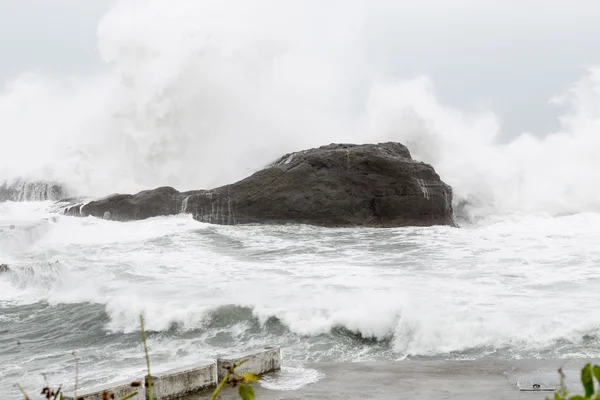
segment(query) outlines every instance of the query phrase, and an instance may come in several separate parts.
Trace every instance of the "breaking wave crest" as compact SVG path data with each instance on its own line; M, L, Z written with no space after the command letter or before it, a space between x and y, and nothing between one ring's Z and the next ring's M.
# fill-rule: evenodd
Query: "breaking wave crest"
M0 299L13 307L32 304L68 305L93 304L103 308L102 332L127 336L138 332L138 315L145 314L148 330L182 341L200 333L211 346L280 343L311 359L350 359L358 357L474 357L490 354L502 356L596 354L589 344L598 340L598 319L581 317L587 313L578 305L595 301L594 291L579 291L581 282L598 283L594 267L598 259L598 213L557 217L523 217L489 222L481 226L458 230L444 227L379 230L363 229L324 229L307 226L259 226L233 227L202 224L184 215L124 223L92 218L60 218L36 245L3 260L15 271L0 275ZM35 204L7 203L14 217ZM565 299L556 300L555 290L565 292Z
M3 273L13 286L20 288L31 286L43 287L51 285L61 280L64 269L58 262L50 263L44 263L34 262L28 264L22 263L10 265L8 270Z
M256 308L228 305L207 311L197 326L185 328L175 323L167 329L188 331L188 335L197 334L226 338L224 345L240 346L260 340L265 343L276 343L292 350L294 358L317 361L346 361L400 359L406 357L431 357L463 359L473 359L490 356L501 358L526 358L554 357L565 353L575 356L600 356L595 347L600 344L600 327L562 329L550 332L540 329L533 334L531 330L521 335L507 332L494 332L488 327L466 324L453 329L443 324L437 327L411 316L404 318L400 316L387 326L387 331L374 335L373 327L357 328L354 323L344 324L332 322L328 330L298 331L293 328L294 324L287 324L285 316L272 315L266 318ZM299 341L306 341L313 350L305 353L296 348ZM314 351L321 346L323 351Z
M8 263L7 268L0 272L0 309L3 304L20 305L37 303L42 298L46 296L49 291L56 290L60 290L64 284L68 272L60 263L40 262L33 261L29 262Z
M270 315L267 319L255 308L231 305L226 305L204 311L193 327L174 322L162 330L151 330L153 336L165 340L196 339L212 348L228 348L240 351L267 344L283 346L286 350L288 359L303 362L333 361L397 360L407 358L473 359L488 357L509 359L516 358L549 358L569 356L578 357L600 357L597 347L600 343L600 327L559 329L549 332L545 329L530 330L519 335L514 332L495 332L489 327L465 324L452 329L449 325L434 326L423 320L400 317L388 326L387 331L374 336L372 327L356 328L354 323L344 324L332 323L329 328L310 331L293 329L295 324L287 324L285 316ZM151 322L152 315L147 316Z

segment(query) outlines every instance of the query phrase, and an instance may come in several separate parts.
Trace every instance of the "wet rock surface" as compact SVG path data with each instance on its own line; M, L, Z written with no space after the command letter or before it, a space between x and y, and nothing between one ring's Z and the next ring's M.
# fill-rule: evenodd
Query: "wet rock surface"
M189 213L202 222L233 225L253 223L270 224L299 223L333 227L359 226L376 227L454 225L451 187L443 182L432 166L412 159L409 151L402 143L387 143L358 145L350 144L334 144L288 154L280 158L265 168L238 182L210 190L180 192L170 187L163 187L134 194L116 194L84 204L71 203L64 211L68 215L97 217L121 221L138 220L156 216Z
M50 181L32 181L21 179L16 180L0 182L0 202L11 201L15 202L28 201L36 201L57 200L62 199L68 196L68 192L66 188L58 182Z

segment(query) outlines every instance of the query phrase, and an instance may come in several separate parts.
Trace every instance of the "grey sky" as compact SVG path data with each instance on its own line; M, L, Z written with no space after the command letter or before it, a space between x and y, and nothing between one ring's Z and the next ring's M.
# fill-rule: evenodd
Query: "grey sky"
M397 78L411 78L422 73L431 76L442 103L462 108L470 108L485 104L500 116L505 139L523 131L542 133L556 129L556 108L548 104L550 97L565 90L585 73L583 67L600 63L600 2L593 0L507 0L503 1L477 0L374 1L370 3L371 21L383 21L368 28L373 35L372 57ZM0 81L4 82L23 72L40 72L59 76L82 75L103 68L96 49L96 26L114 0L0 0ZM398 14L406 17L396 24L389 18L398 18ZM389 13L390 4L397 10Z
M4 82L23 72L37 72L60 75L83 74L92 69L102 68L96 49L96 28L103 15L109 8L114 0L0 0L0 81Z

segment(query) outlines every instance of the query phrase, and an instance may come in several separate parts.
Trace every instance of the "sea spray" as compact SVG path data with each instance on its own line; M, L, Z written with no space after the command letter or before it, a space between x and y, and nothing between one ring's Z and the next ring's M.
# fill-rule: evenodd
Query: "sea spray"
M400 80L374 61L371 45L388 54L395 49L370 18L381 17L378 8L356 0L327 8L316 2L279 3L265 0L258 5L240 1L199 3L150 1L140 8L135 1L121 0L114 5L98 26L98 54L108 65L104 72L66 82L35 75L21 75L10 81L0 94L0 139L11 146L0 146L0 176L11 179L19 176L66 182L76 195L102 196L116 192L131 192L170 184L180 190L208 188L238 180L286 153L334 142L369 143L394 140L407 145L416 159L430 163L454 189L456 202L467 219L499 214L541 212L556 215L598 210L597 195L600 184L600 162L594 150L600 147L599 69L591 68L563 94L551 100L563 109L559 130L536 135L525 133L509 141L501 140L501 121L491 108L463 109L449 106L437 96L435 81L423 74ZM401 8L391 7L389 13L403 15Z

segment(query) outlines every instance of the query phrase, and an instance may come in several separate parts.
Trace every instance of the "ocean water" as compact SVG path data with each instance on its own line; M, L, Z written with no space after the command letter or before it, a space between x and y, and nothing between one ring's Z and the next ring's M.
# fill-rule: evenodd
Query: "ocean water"
M367 143L398 141L407 146L415 159L429 163L454 190L455 211L462 228L329 229L306 226L221 226L201 224L187 214L125 223L58 215L50 202L0 203L0 263L10 264L10 271L0 274L0 393L17 399L16 383L22 383L32 394L45 383L73 387L77 357L80 387L138 376L144 369L138 315L145 315L154 370L183 365L227 351L240 351L265 345L283 346L286 366L298 368L309 362L424 359L491 359L600 357L600 274L600 134L600 68L591 65L549 101L556 109L556 128L548 132L524 132L516 136L503 131L503 122L484 92L476 104L448 104L425 69L395 74L396 68L435 50L431 45L458 41L463 52L445 58L466 69L472 56L467 36L495 52L506 51L505 60L522 59L517 48L549 67L553 59L536 56L530 41L495 42L496 33L479 29L499 23L530 34L536 16L543 14L553 22L538 43L558 43L569 20L578 27L594 15L588 8L522 7L488 4L476 13L467 1L431 2L418 11L397 1L304 1L242 0L212 1L114 0L97 26L98 69L67 77L25 70L0 86L0 183L41 181L62 183L69 195L96 197L169 185L181 190L209 188L239 180L287 153L334 142ZM523 96L533 89L519 84L530 72L498 68L516 79L501 95ZM446 29L463 18L455 37ZM469 25L477 34L461 35ZM454 67L433 72L453 74ZM590 36L581 28L582 41ZM507 7L511 16L500 17Z
M265 345L284 347L284 364L298 368L309 362L423 359L496 359L600 357L599 275L596 270L600 262L600 213L585 213L561 216L513 215L463 225L461 229L445 227L387 229L332 229L298 225L278 226L222 226L199 223L188 214L127 223L52 215L50 202L0 204L0 225L14 224L16 228L3 230L1 260L10 265L11 271L0 275L0 391L12 392L16 382L37 389L47 379L49 383L73 385L75 351L79 361L80 388L135 376L144 370L138 315L145 314L152 365L155 371L189 363L229 351L240 351ZM18 228L34 225L35 234Z

